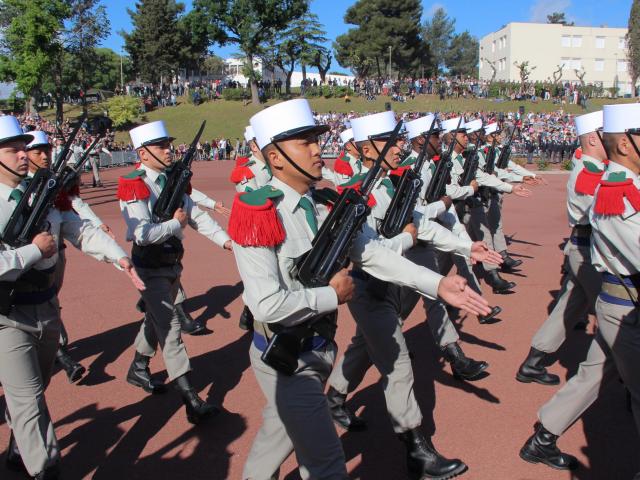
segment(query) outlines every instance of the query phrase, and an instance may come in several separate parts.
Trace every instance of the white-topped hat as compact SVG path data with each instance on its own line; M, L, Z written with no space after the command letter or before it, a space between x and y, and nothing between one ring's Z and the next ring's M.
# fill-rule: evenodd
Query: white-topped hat
M640 129L640 104L636 103L627 104L605 105L603 109L603 131L606 133L622 133L632 129Z
M171 141L175 139L169 135L166 129L164 122L160 120L152 122L136 127L129 131L132 142L133 148L138 149L144 146L150 145L168 140Z
M353 133L353 129L349 128L340 133L340 136L341 142L344 146L346 144L354 138Z
M256 142L259 148L262 149L275 141L285 140L299 134L310 132L323 133L329 130L329 126L325 125L318 125L315 121L310 105L306 99L295 99L276 104L263 110L251 117L250 122L251 126L254 130Z
M351 124L355 141L359 142L391 134L397 125L394 113L391 110L351 119Z
M499 128L498 129L498 124L495 122L487 124L484 128L485 134L485 135L489 135L498 132Z
M574 121L575 121L576 132L578 136L594 132L603 127L603 111L597 111L575 117Z
M483 125L483 123L482 119L475 119L465 124L465 126L467 133L473 133L482 129Z
M428 133L430 129L435 118L435 114L429 114L427 115L408 122L406 124L407 133L410 140L415 138L423 134ZM434 125L434 132L439 132L441 128L439 123L437 119Z
M247 142L249 142L255 139L255 134L253 129L250 125L245 128L244 137Z
M442 121L441 124L444 133L450 133L454 131L461 130L465 130L465 122L463 118L459 117L454 118Z
M4 116L0 116L0 144L10 142L10 141L21 140L29 143L33 138L32 134L23 132L23 131L18 121L15 117L8 115Z
M33 137L33 140L27 144L27 150L35 148L41 146L46 146L50 145L47 134L43 131L36 130L29 132Z

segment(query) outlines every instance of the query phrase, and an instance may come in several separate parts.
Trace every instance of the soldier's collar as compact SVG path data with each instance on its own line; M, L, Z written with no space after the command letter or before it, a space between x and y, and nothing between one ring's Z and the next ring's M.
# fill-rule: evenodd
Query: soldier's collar
M14 189L10 186L3 183L0 183L0 198L1 198L8 201L10 198L10 196ZM20 182L20 184L15 188L19 188L23 190L26 188L24 182Z
M139 168L145 171L146 176L151 182L155 183L157 179L161 172L158 172L152 169L144 164L141 163L141 164Z
M299 202L302 197L303 196L287 184L282 181L276 177L272 177L271 181L268 183L277 189L285 193L280 202L288 211L293 213L299 205ZM309 190L305 196L314 203L311 194Z
M588 161L594 164L601 170L603 170L606 164L602 161L590 156L583 153L581 154L580 160L584 162Z
M639 178L638 175L626 167L614 161L610 161L608 165L607 170L604 175L603 180L608 180L611 175L615 177L620 173L624 173L626 179L631 179L636 185Z

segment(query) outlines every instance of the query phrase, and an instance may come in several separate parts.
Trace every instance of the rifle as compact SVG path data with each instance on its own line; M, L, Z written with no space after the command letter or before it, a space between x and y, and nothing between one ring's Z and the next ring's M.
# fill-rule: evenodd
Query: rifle
M391 238L399 234L405 226L409 223L416 205L423 183L420 174L425 161L430 138L436 125L435 115L426 137L414 166L415 168L404 171L395 192L384 218L379 227L379 233L387 238Z
M452 162L451 159L454 148L457 141L456 136L462 121L462 117L461 116L458 126L446 153L439 161L436 166L435 170L425 193L425 199L426 203L432 203L438 200L446 194L446 186L450 181L450 170L452 166Z
M491 146L487 154L485 162L485 166L484 171L488 174L493 174L495 169L495 161L496 147L497 141L495 135Z
M479 162L478 150L479 146L479 138L474 149L468 157L465 162L465 163L462 175L460 176L459 183L460 186L468 186L475 179Z
M48 229L46 225L46 218L56 199L62 190L63 186L60 175L66 166L66 157L85 117L83 117L67 140L54 165L58 169L48 169L42 168L38 169L8 221L2 234L2 242L16 248L29 244L37 234Z
M347 266L349 262L348 254L354 238L361 229L371 210L367 203L370 193L381 170L381 164L390 148L395 145L402 123L399 122L382 149L372 168L368 172L361 185L359 192L352 188L345 188L336 201L329 215L312 241L312 248L296 262L292 271L293 275L307 288L327 286L331 278L339 271Z
M188 189L192 175L191 166L197 147L198 142L204 130L206 123L206 119L201 125L189 148L181 160L174 163L166 170L167 182L153 207L153 219L154 223L159 223L170 220L173 216L176 210L182 206L183 202L183 198Z
M496 162L496 166L501 169L507 168L510 155L511 151L511 145L514 137L514 133L516 129L515 124L511 132L510 137L506 145L502 149L499 157Z
M62 150L57 155L55 160L52 165L52 169L54 172L59 170L65 162L68 155L71 147L79 131L87 117L87 115L83 114L71 134L67 139L64 145Z

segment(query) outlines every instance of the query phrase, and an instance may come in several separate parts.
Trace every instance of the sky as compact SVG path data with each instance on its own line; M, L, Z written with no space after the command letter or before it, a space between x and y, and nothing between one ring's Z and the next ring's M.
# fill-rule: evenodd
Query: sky
M632 0L492 0L488 1L466 0L443 0L436 2L423 0L423 21L432 16L434 11L440 7L444 8L449 16L454 19L457 33L466 30L478 38L499 29L510 22L546 22L546 15L556 11L565 12L567 19L579 26L595 26L626 27ZM311 10L319 16L320 22L324 25L330 44L339 35L346 32L351 26L344 23L344 15L347 9L356 0L311 0ZM130 31L132 27L126 8L135 8L135 0L104 1L111 23L111 35L102 43L118 53L123 45L123 38L117 33L122 30ZM235 46L222 47L215 45L209 50L225 59L238 52ZM192 4L192 0L182 0L188 12Z

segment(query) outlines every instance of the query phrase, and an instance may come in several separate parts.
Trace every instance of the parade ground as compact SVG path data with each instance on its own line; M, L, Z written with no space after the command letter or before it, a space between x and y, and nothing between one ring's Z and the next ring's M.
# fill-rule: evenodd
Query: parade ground
M62 479L171 479L208 480L239 479L251 444L260 425L264 399L251 370L248 355L251 336L238 328L243 287L232 255L191 230L186 235L183 283L189 299L185 307L197 318L204 318L212 334L183 338L192 361L194 383L203 398L223 406L222 414L197 427L188 423L179 394L171 388L165 395L150 396L124 381L135 350L131 347L143 316L134 308L139 296L124 275L111 266L90 259L68 246L66 279L60 295L63 318L71 340L71 355L89 370L79 385L70 385L63 371L55 374L45 395L62 449ZM470 470L460 478L472 480L629 480L640 468L640 443L621 382L605 385L599 399L559 441L559 448L578 457L583 465L573 473L555 471L545 466L527 464L518 457L519 449L532 432L537 410L558 388L517 382L514 375L528 351L532 335L545 318L559 287L563 244L569 233L565 209L567 172L544 174L550 185L535 187L533 199L505 197L504 224L513 257L525 261L518 273L504 275L518 284L514 294L494 296L489 288L483 287L489 301L504 308L498 322L482 325L470 314L457 320L466 355L489 362L488 375L472 383L454 379L438 353L425 322L424 310L419 304L405 324L405 334L413 355L416 395L425 416L424 428L442 455L464 459ZM377 372L372 368L349 402L369 423L368 431L341 434L351 478L367 480L406 480L404 446L393 434ZM103 171L104 188L91 188L88 176L80 193L124 245L125 225L115 196L117 179L131 167ZM200 162L194 165L193 186L230 207L235 193L229 177L233 162ZM594 329L593 318L586 332L572 331L550 370L564 381L575 372L588 347ZM342 354L356 326L345 306L341 306L337 341ZM299 479L293 455L281 470L280 479ZM160 355L150 362L153 374L167 378ZM4 469L4 453L0 459L0 479L5 480L24 478ZM0 446L8 445L9 431L3 417L0 421ZM215 218L226 227L227 220L214 213ZM5 404L0 388L0 411Z

